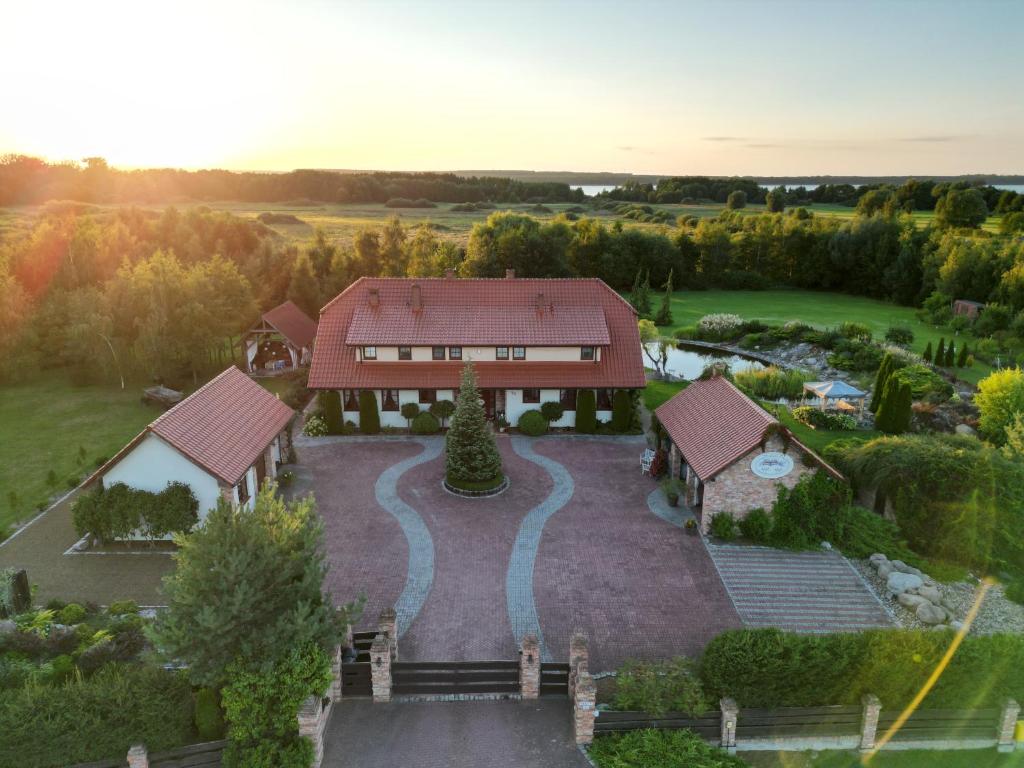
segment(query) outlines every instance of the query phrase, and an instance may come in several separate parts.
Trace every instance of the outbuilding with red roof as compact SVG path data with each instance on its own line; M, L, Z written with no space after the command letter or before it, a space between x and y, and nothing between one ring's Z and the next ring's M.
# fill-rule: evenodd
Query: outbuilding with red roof
M748 397L723 375L716 375L704 380L697 380L655 410L655 414L669 437L669 467L671 476L683 482L685 501L699 516L706 533L715 514L728 512L739 521L755 508L770 510L778 494L779 484L791 489L805 473L820 469L841 478L840 474L794 437L777 419Z
M274 479L283 457L283 437L294 411L236 367L232 366L156 419L89 479L88 484L99 482L106 486L121 483L140 490L160 492L171 482L180 482L189 486L199 502L200 522L222 497L236 504L249 504L265 479Z
M247 368L251 373L290 370L309 364L317 331L317 323L291 301L287 301L262 314L259 322L250 329L243 338Z
M596 392L599 419L610 420L614 390L644 388L645 379L635 310L599 279L518 279L510 272L505 279L409 278L361 278L322 309L309 379L310 389L340 391L345 420L359 424L359 392L367 389L374 393L383 426L406 427L400 406L411 401L426 410L435 400L454 400L464 362L473 361L487 416L516 424L521 414L551 400L562 403L565 415L552 426L574 426L577 391L588 388Z

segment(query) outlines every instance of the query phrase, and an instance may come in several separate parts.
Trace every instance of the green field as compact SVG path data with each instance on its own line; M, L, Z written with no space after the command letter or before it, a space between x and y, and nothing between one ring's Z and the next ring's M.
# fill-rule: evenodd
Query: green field
M673 327L664 329L669 332L676 328L695 324L702 316L712 313L734 313L746 319L756 319L772 324L781 324L791 320L798 320L821 328L832 327L846 321L865 323L872 331L875 338L881 340L887 328L894 325L903 325L913 330L915 338L911 348L918 353L923 352L929 341L936 347L941 336L948 341L955 336L950 329L932 326L918 319L914 308L897 305L869 298L833 293L782 289L762 291L682 291L674 293L672 303ZM972 369L956 369L957 376L975 384L993 369L977 361ZM966 339L969 346L975 342L970 336L956 338L957 348ZM656 307L660 297L654 297Z
M140 387L129 385L127 389L99 385L76 387L62 377L53 375L32 382L3 387L0 391L0 530L35 513L37 507L48 505L50 498L68 491L72 479L79 480L94 470L100 459L109 458L159 414L160 410L141 404ZM52 469L56 483L47 482Z

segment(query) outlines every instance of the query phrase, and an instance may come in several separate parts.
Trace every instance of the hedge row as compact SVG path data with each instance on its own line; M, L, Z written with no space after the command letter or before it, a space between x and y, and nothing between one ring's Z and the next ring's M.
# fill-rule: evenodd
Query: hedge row
M711 701L729 695L743 707L787 707L858 704L864 694L875 693L887 709L908 705L940 663L953 637L950 632L889 630L815 636L788 633L775 629L729 631L718 635L706 648L699 667L704 691ZM998 707L1006 697L1024 700L1024 636L1008 635L967 636L921 706L925 709L962 709Z
M89 532L102 539L126 538L138 530L143 536L155 538L190 530L198 521L198 501L188 484L173 481L163 490L157 493L132 488L122 483L116 483L107 488L100 486L93 492L81 494L73 503L73 522L79 537Z
M30 685L0 695L0 765L24 768L56 768L76 763L124 757L131 744L142 742L153 752L169 750L195 741L191 687L185 673L138 665L109 665L87 679L69 681L62 685Z

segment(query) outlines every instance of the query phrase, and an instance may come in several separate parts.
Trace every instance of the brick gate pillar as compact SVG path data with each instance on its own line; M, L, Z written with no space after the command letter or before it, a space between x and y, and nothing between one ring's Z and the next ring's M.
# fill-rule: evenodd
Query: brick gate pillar
M573 696L574 732L575 740L578 745L589 744L593 743L596 712L596 684L584 666L577 679Z
M862 715L861 732L859 750L865 752L874 749L876 742L878 722L881 709L880 699L873 694L865 694L862 699L863 710Z
M391 657L393 661L398 659L397 616L396 611L392 608L384 608L379 615L378 629L379 633L383 634L388 638L391 648Z
M997 737L997 748L999 752L1012 752L1015 748L1015 731L1017 722L1020 712L1020 706L1014 699L1007 699L1004 703L1001 711Z
M340 701L342 697L342 681L341 677L342 655L342 646L338 645L333 648L331 659L331 683L328 692L328 694L332 702L336 703Z
M372 698L374 703L386 703L391 701L392 680L391 665L391 643L384 634L378 634L372 642L370 651L371 663Z
M569 661L569 695L573 697L580 675L589 671L589 665L588 637L582 632L576 629L570 638Z
M520 649L519 667L520 679L520 691L522 699L535 699L539 697L541 669L539 642L536 634L525 634L522 639Z

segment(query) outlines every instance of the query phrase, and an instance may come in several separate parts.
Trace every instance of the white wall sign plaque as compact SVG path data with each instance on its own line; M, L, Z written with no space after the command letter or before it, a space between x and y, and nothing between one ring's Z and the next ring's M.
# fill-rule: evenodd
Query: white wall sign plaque
M765 452L754 458L751 463L751 471L759 477L769 479L780 478L790 473L794 466L794 461L789 455L779 452Z

